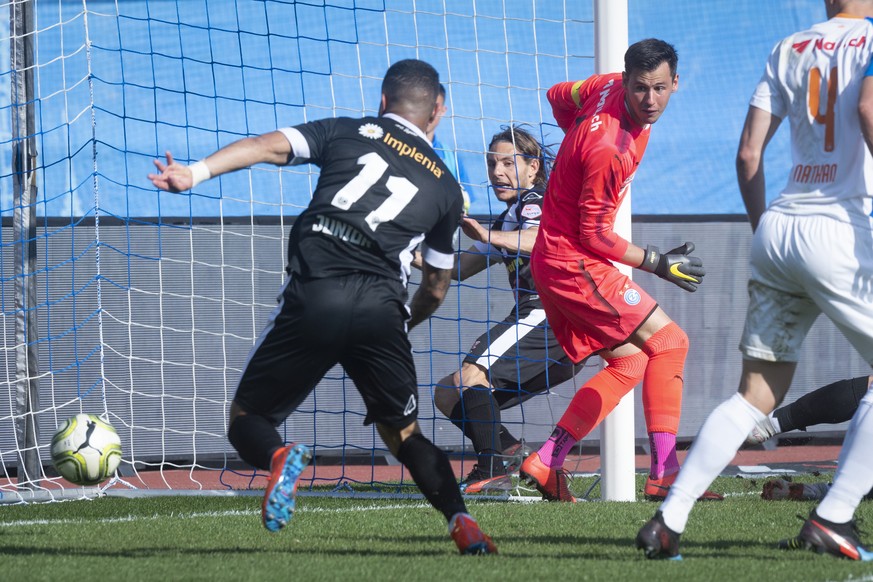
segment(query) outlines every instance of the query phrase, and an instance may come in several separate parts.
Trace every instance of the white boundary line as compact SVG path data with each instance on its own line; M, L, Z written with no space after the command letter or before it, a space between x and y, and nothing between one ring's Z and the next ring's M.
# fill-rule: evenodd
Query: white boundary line
M0 522L0 528L5 528L50 525L78 525L88 523L103 523L107 524L120 523L130 523L140 521L157 521L167 519L183 520L234 517L247 517L260 515L260 510L228 510L224 511L198 512L188 514L172 512L167 514L156 514L149 516L130 515L121 517L114 517L87 519L43 519ZM296 513L347 513L404 509L428 509L432 507L427 503L414 503L412 504L395 504L382 506L376 505L364 505L346 508L311 508L301 507L297 509Z

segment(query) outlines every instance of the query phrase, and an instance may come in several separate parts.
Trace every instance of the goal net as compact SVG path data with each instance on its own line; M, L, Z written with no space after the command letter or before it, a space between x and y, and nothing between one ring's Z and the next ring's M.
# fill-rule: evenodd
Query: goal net
M189 193L158 192L145 177L166 150L187 164L237 139L320 118L377 114L382 76L390 64L406 57L432 62L447 90L447 111L436 137L458 155L460 180L472 199L470 213L486 222L504 209L487 186L485 151L491 136L508 124L523 124L555 151L563 136L551 117L544 93L556 81L582 79L594 73L594 23L592 1L564 0L17 0L1 4L11 18L0 20L0 141L12 155L0 156L0 311L2 315L3 399L0 408L0 500L86 495L56 476L48 450L55 428L76 412L96 413L111 422L122 437L123 459L116 478L103 486L117 492L254 490L265 485L267 477L242 463L226 439L228 408L246 358L274 306L283 281L288 231L309 200L318 176L316 168L260 166L205 182ZM712 406L736 390L750 233L747 224L731 217L673 217L634 221L632 239L660 244L697 240L710 268L705 289L690 297L643 273L635 276L692 338L679 438L691 439ZM341 368L335 368L280 429L285 439L310 445L316 457L301 486L413 492L411 479L390 456L372 426L364 427L364 404ZM514 302L503 267L497 265L453 287L437 315L411 333L419 380L421 425L424 433L451 456L460 477L472 468L469 442L432 404L433 384L458 369L473 341L508 314ZM817 324L804 350L795 396L838 378L865 374L869 369L831 326ZM579 385L599 368L593 360L572 380L503 413L503 421L512 432L532 444L544 442ZM725 70L719 54L708 68L689 52L688 69L699 76L659 139L688 143L712 113L705 105L691 109L693 92L729 74L735 90L739 60ZM683 206L701 197L701 173L693 168L689 151L665 147L649 163L661 197L682 183ZM733 177L708 165L715 176L708 200L735 197ZM636 400L635 435L645 436L644 419ZM673 19L664 32L683 39L681 21ZM654 17L655 5L638 7L643 21ZM759 76L766 48L752 69ZM471 242L459 234L458 247L466 250Z
M32 171L1 159L2 267L6 403L0 409L0 444L5 496L15 498L25 489L56 496L71 487L54 474L49 455L51 436L62 420L79 412L100 414L121 434L124 456L114 487L145 489L211 489L263 487L263 477L240 462L226 439L227 409L248 353L273 307L284 276L287 235L295 217L307 204L318 174L315 167L259 167L214 179L180 195L156 191L146 178L154 160L169 149L182 162L194 161L239 138L319 118L377 114L383 71L400 58L420 58L435 65L447 90L448 111L437 132L440 141L456 151L464 187L472 198L471 214L488 218L502 211L488 189L484 153L489 138L507 123L524 123L547 145L561 141L545 107L544 92L552 82L593 73L591 5L583 2L413 0L402 2L365 1L84 0L10 3L0 45L3 92L0 139L10 147L28 142L37 155ZM315 457L312 485L373 484L410 478L397 468L373 428L363 426L364 404L339 366L281 428L285 438L312 446ZM458 368L472 341L509 312L513 299L502 267L456 285L435 319L411 334L420 381L421 422L424 433L460 461L469 444L432 404L432 384ZM530 442L545 440L572 392L573 385L554 389L505 415L505 423ZM25 226L12 229L23 205Z

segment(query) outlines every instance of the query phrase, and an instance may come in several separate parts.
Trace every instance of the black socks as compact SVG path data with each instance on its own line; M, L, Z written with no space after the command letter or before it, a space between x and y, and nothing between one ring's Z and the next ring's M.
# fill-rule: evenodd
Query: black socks
M228 430L228 439L244 461L257 468L269 471L273 453L285 444L273 425L266 418L251 414L241 414L234 419Z
M427 438L420 434L415 434L405 440L398 449L397 458L409 471L415 483L433 507L442 512L448 522L454 514L461 512L466 514L467 510L447 456Z
M868 375L851 379L841 380L818 389L801 397L794 402L778 409L774 413L774 417L778 420L780 431L803 430L810 426L821 424L836 424L850 420L857 409L868 387Z
M500 455L504 448L503 443L504 439L517 442L501 423L499 406L490 388L482 385L471 387L463 391L461 400L457 403L452 412L450 420L461 429L473 445L478 457L477 462L481 470L496 475L506 474Z

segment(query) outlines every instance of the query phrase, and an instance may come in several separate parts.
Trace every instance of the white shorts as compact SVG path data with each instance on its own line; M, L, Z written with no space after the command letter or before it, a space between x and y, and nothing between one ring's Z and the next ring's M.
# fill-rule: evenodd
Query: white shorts
M826 217L806 215L800 216L768 211L763 216L752 242L750 279L748 284L749 302L740 349L749 358L771 361L796 362L804 339L820 312L828 316L864 359L873 366L873 229L864 229Z

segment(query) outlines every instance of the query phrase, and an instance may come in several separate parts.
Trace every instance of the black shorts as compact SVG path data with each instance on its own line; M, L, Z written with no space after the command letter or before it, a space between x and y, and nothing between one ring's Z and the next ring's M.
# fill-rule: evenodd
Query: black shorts
M256 343L245 366L234 400L247 412L264 416L278 426L303 402L329 370L339 362L362 395L367 411L364 424L375 422L396 428L403 428L417 419L418 388L412 352L405 325L408 314L405 304L406 293L401 283L382 276L359 273L338 277L304 280L293 275L282 290L278 305Z
M478 365L485 369L497 401L503 410L526 400L535 394L556 386L572 378L576 372L576 368L563 350L547 322L544 310L537 295L528 295L521 298L518 304L504 320L493 327L475 341L464 361Z

